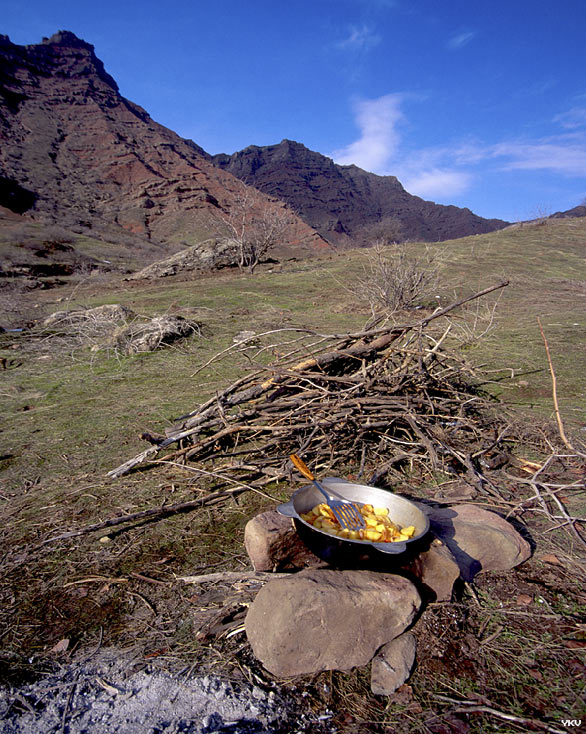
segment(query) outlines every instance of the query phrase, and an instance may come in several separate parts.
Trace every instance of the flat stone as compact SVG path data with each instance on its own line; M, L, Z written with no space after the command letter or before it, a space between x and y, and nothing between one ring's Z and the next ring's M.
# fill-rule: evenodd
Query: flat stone
M367 664L379 648L402 633L411 623L421 604L421 600L416 588L408 579L392 574L361 570L339 571L328 569L307 569L289 577L271 580L262 588L249 608L245 624L246 632L254 654L270 672L277 676L287 677L327 670L346 670Z
M376 695L391 695L409 678L415 661L416 649L416 637L410 633L405 633L384 645L376 654L372 661L371 672L371 692Z
M445 543L454 556L459 566L462 578L467 581L472 580L477 573L492 570L509 570L527 560L531 555L531 546L515 529L509 522L495 513L471 504L463 504L444 508L435 508L428 510L432 532Z
M475 498L478 493L476 489L469 484L463 482L452 482L439 488L435 495L435 499L442 500L454 501L461 500L470 500Z
M276 571L299 570L310 566L323 565L322 561L310 551L300 538L291 519L282 515L274 509L258 515L247 523L244 533L244 544L255 571Z
M427 551L423 551L402 568L413 575L423 585L424 589L434 601L447 601L451 599L454 584L460 576L460 567L454 555L441 539L435 538Z

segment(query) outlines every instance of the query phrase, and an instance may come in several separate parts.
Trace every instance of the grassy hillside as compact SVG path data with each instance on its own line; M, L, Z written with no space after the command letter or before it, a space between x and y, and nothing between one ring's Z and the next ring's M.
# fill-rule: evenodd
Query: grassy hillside
M551 382L544 345L536 319L540 318L551 352L558 383L558 394L564 415L577 426L585 427L586 419L586 254L586 219L545 220L545 221L514 226L500 232L443 243L445 284L452 283L455 292L465 287L474 290L499 278L507 278L511 283L503 292L496 309L495 329L470 352L475 361L486 364L488 369L501 369L514 378L494 390L507 400L547 416L551 410Z
M3 569L0 581L0 625L4 634L2 661L24 654L43 656L59 639L68 638L74 647L90 645L98 638L111 645L137 645L148 654L165 648L173 659L196 661L206 656L193 634L193 592L176 584L175 576L209 567L219 571L247 565L241 535L248 518L272 502L251 493L229 507L173 517L120 534L113 533L107 543L92 534L61 544L38 546L48 536L146 508L193 499L200 491L192 475L174 466L143 470L114 481L106 480L106 472L146 447L140 432L161 433L174 420L251 368L250 360L241 352L200 369L212 356L233 344L234 336L244 329L265 332L299 325L329 333L360 329L371 313L352 290L371 254L361 250L259 270L253 277L229 271L196 280L168 279L146 283L85 279L61 288L25 294L29 312L45 314L61 309L120 303L143 315L171 313L197 320L202 331L178 346L126 357L112 349L92 351L92 343L65 339L54 333L0 334L0 355L8 361L1 373L0 408L3 415L0 487ZM461 345L463 357L488 369L487 388L528 415L532 424L552 416L551 381L537 320L540 316L554 360L562 413L573 436L580 440L586 423L586 219L575 219L520 225L501 231L431 246L441 257L440 283L423 310L400 316L409 320L507 278L511 284L501 291L493 327L485 337L475 342L473 332L486 329L485 306L456 312L451 338ZM137 573L165 581L167 586L132 587L107 581ZM265 338L264 360L280 349L277 335ZM288 497L290 487L282 486L270 490L275 499ZM554 689L538 693L550 708ZM465 683L451 681L466 696ZM547 542L566 543L551 533ZM141 596L157 611L153 618ZM447 326L436 322L439 335ZM423 691L430 681L416 683ZM424 246L412 244L414 254Z

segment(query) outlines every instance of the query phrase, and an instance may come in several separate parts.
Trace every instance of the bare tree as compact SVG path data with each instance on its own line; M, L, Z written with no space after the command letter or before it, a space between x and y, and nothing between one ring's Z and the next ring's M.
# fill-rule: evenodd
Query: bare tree
M281 240L292 223L292 214L284 204L280 207L277 203L270 207L266 201L252 192L246 192L237 198L227 214L221 218L220 228L221 233L232 246L236 261L240 269L246 269L252 274L257 266Z

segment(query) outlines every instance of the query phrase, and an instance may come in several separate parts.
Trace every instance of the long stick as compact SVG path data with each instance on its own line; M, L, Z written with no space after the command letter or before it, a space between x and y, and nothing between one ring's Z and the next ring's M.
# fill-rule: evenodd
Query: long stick
M231 489L214 492L196 500L155 508L121 516L88 526L75 531L70 531L47 539L41 543L39 547L60 540L76 537L107 528L131 522L158 516L165 516L195 509L239 494L250 489L244 485Z
M229 571L227 572L218 572L192 576L177 577L177 580L183 581L187 583L196 584L212 582L225 581L234 582L252 580L257 580L263 582L278 578L292 577L293 573L282 573L243 571L233 572Z
M557 396L557 381L551 357L548 343L539 316L537 320L541 333L544 342L547 358L552 379L552 396L557 425L560 436L563 442L572 452L576 451L566 436L560 412Z

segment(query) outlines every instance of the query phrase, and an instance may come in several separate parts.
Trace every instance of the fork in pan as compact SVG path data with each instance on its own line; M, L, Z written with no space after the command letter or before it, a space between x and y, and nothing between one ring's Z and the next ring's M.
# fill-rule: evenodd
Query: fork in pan
M320 492L324 495L327 504L330 508L336 519L343 529L354 530L363 529L366 525L363 517L355 504L348 501L344 501L333 498L317 480L307 465L295 454L291 454L290 458L292 462L302 475L309 479Z

